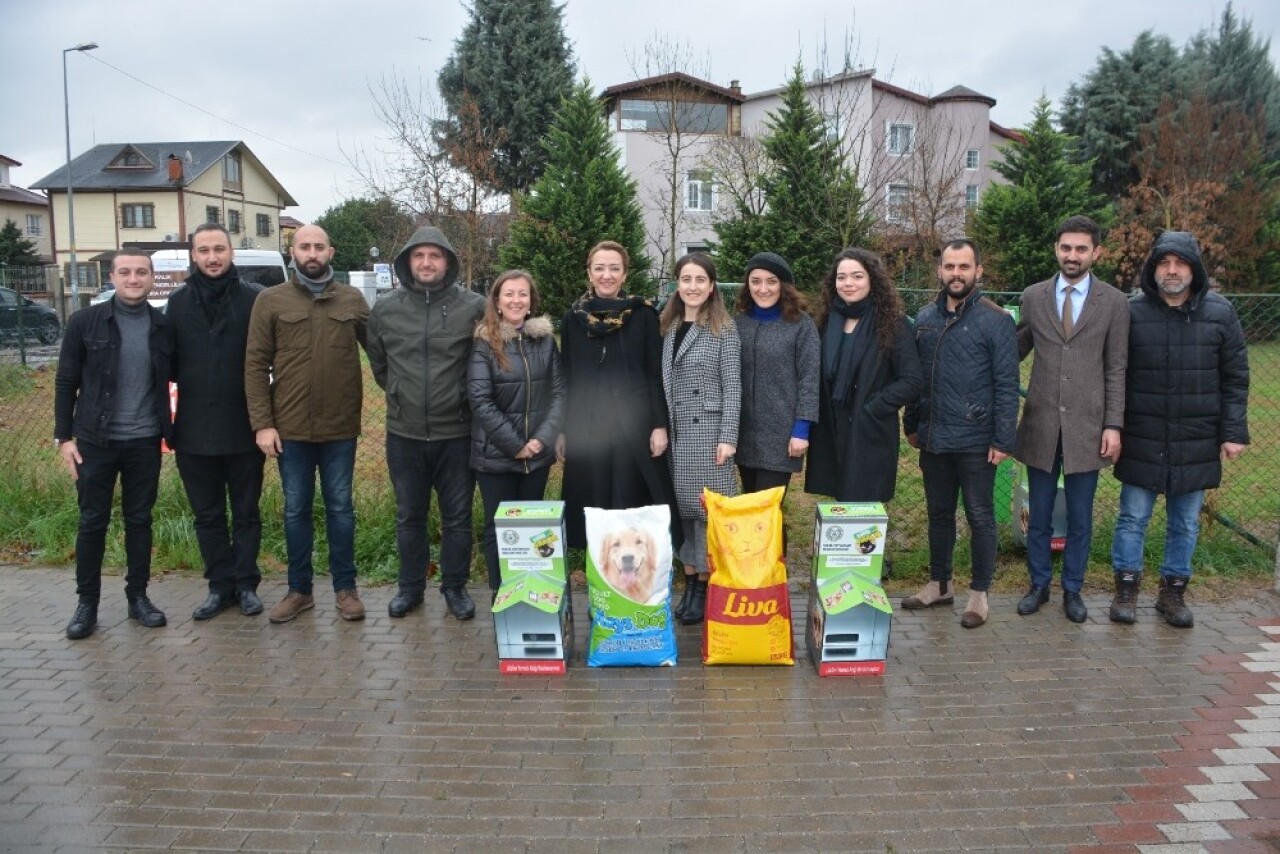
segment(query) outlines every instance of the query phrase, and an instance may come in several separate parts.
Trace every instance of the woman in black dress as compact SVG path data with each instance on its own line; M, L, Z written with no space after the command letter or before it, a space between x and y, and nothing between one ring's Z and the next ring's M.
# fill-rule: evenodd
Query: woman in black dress
M583 507L618 509L663 504L671 506L674 530L680 527L665 456L668 445L668 421L662 383L661 348L658 315L648 300L624 292L630 257L619 243L603 241L589 251L587 266L590 289L567 310L561 326L561 351L568 392L564 428L556 449L564 463L562 497L565 503L567 533L570 547L586 548Z

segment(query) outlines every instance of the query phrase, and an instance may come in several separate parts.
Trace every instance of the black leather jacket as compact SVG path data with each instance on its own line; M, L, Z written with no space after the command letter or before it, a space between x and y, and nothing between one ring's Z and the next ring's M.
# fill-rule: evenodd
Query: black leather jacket
M67 324L61 348L55 381L55 439L65 441L74 438L105 445L116 396L121 340L119 327L115 319L113 299L73 313ZM172 324L162 311L148 307L151 322L150 345L151 364L157 391L155 396L157 412L165 440L173 445L173 434L169 403L168 386L174 341Z

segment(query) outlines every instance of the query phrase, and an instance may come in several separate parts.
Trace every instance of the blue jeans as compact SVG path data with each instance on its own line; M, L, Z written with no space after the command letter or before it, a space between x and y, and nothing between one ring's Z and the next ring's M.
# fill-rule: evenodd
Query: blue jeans
M1198 538L1199 525L1198 518L1204 499L1203 490L1175 495L1166 495L1167 519L1164 558L1159 570L1161 577L1191 578L1191 560ZM1157 495L1154 491L1124 483L1121 490L1119 513L1113 540L1112 561L1115 570L1142 570L1146 533Z
M930 577L932 581L950 581L956 540L956 520L957 498L962 492L967 520L970 528L972 570L970 590L987 592L994 574L997 545L997 535L994 512L994 485L996 466L989 464L987 452L936 454L921 450L919 463L923 476L929 521Z
M441 541L440 554L441 588L464 589L469 578L473 543L472 508L475 480L469 465L470 437L432 441L411 439L388 433L386 439L386 458L397 505L396 534L399 559L399 590L412 595L425 591L429 551L428 517L432 489L436 491L441 521Z
M1083 585L1091 546L1094 499L1099 478L1097 470L1066 475L1063 479L1067 517L1067 534L1062 567L1062 586L1064 590L1079 593ZM1031 584L1037 588L1051 585L1053 572L1051 543L1054 505L1056 501L1058 480L1062 467L1061 446L1051 472L1028 466L1029 514L1027 538L1027 558Z
M288 585L290 590L311 596L314 571L312 561L314 538L313 508L316 474L318 470L325 509L330 573L334 590L355 589L356 571L354 560L355 515L352 499L352 487L356 442L355 438L325 442L283 440L278 462L285 504L284 527L288 557Z

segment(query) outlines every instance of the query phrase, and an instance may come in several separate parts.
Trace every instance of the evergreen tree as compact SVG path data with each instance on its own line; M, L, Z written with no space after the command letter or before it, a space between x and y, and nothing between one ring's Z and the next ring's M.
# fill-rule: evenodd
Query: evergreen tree
M527 189L542 172L545 154L538 143L550 125L560 100L572 89L575 71L572 52L563 29L563 8L550 0L473 0L469 20L437 80L449 117L438 126L446 150L464 150L475 135L466 131L462 118L470 103L477 107L494 160L493 189L507 193ZM457 163L460 168L467 169L468 163Z
M1280 79L1270 57L1270 41L1255 36L1250 20L1239 20L1229 2L1223 13L1217 31L1203 31L1192 40L1184 54L1194 86L1206 96L1207 102L1219 107L1231 107L1246 114L1264 116L1266 123L1266 151L1271 160L1280 155Z
M39 264L39 255L35 243L25 238L19 226L13 220L7 219L0 231L0 260L10 266L33 266Z
M520 201L519 214L511 226L510 240L500 250L500 263L507 268L524 268L533 274L541 293L543 310L557 318L585 291L587 251L600 240L614 240L626 247L632 262L626 287L629 293L645 293L649 261L644 255L645 233L634 181L623 171L604 114L588 80L582 80L563 101L543 142L546 159L545 171Z
M386 197L377 200L363 199L350 199L328 209L314 223L325 230L335 251L332 266L340 271L363 270L373 259L368 250L376 246L379 251L378 259L389 263L413 231L413 219Z
M1147 30L1139 34L1129 50L1118 54L1105 47L1097 64L1080 83L1071 85L1063 99L1060 120L1064 132L1078 139L1080 145L1074 155L1078 162L1091 161L1094 188L1112 198L1118 198L1138 177L1132 162L1144 129L1154 118L1165 95L1177 98L1187 90L1188 67L1168 37Z
M800 287L814 292L827 272L833 256L845 246L861 243L866 239L869 224L864 214L863 198L852 171L846 166L834 142L828 136L825 122L807 94L802 64L797 63L786 87L779 110L768 117L762 142L770 167L761 178L765 205L763 213L755 213L740 206L734 218L714 225L719 240L714 246L725 280L740 278L750 257L758 251L774 251L789 261Z
M984 195L970 231L985 254L986 280L998 289L1019 291L1051 274L1056 267L1053 236L1062 220L1073 215L1087 215L1105 225L1108 215L1105 201L1091 190L1091 164L1071 162L1072 139L1054 128L1051 121L1051 104L1043 95L1036 104L1030 126L1023 133L1023 140L1001 148L1003 158L992 165L1009 183L992 185Z

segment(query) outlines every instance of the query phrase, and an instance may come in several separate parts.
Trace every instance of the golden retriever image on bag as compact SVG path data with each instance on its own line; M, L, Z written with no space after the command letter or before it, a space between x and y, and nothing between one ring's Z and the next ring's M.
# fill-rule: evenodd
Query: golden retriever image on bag
M753 664L794 665L790 602L783 551L781 502L786 489L776 488L729 498L705 488L703 493L708 517L708 562L710 569L703 639L704 664Z
M591 623L587 660L588 666L674 666L678 657L670 604L672 552L670 537L670 509L664 505L625 509L584 508L589 612Z
M653 537L646 531L634 526L628 526L607 533L602 541L598 565L605 580L612 588L630 600L643 604L655 604L665 598L666 591L656 587L658 549Z

